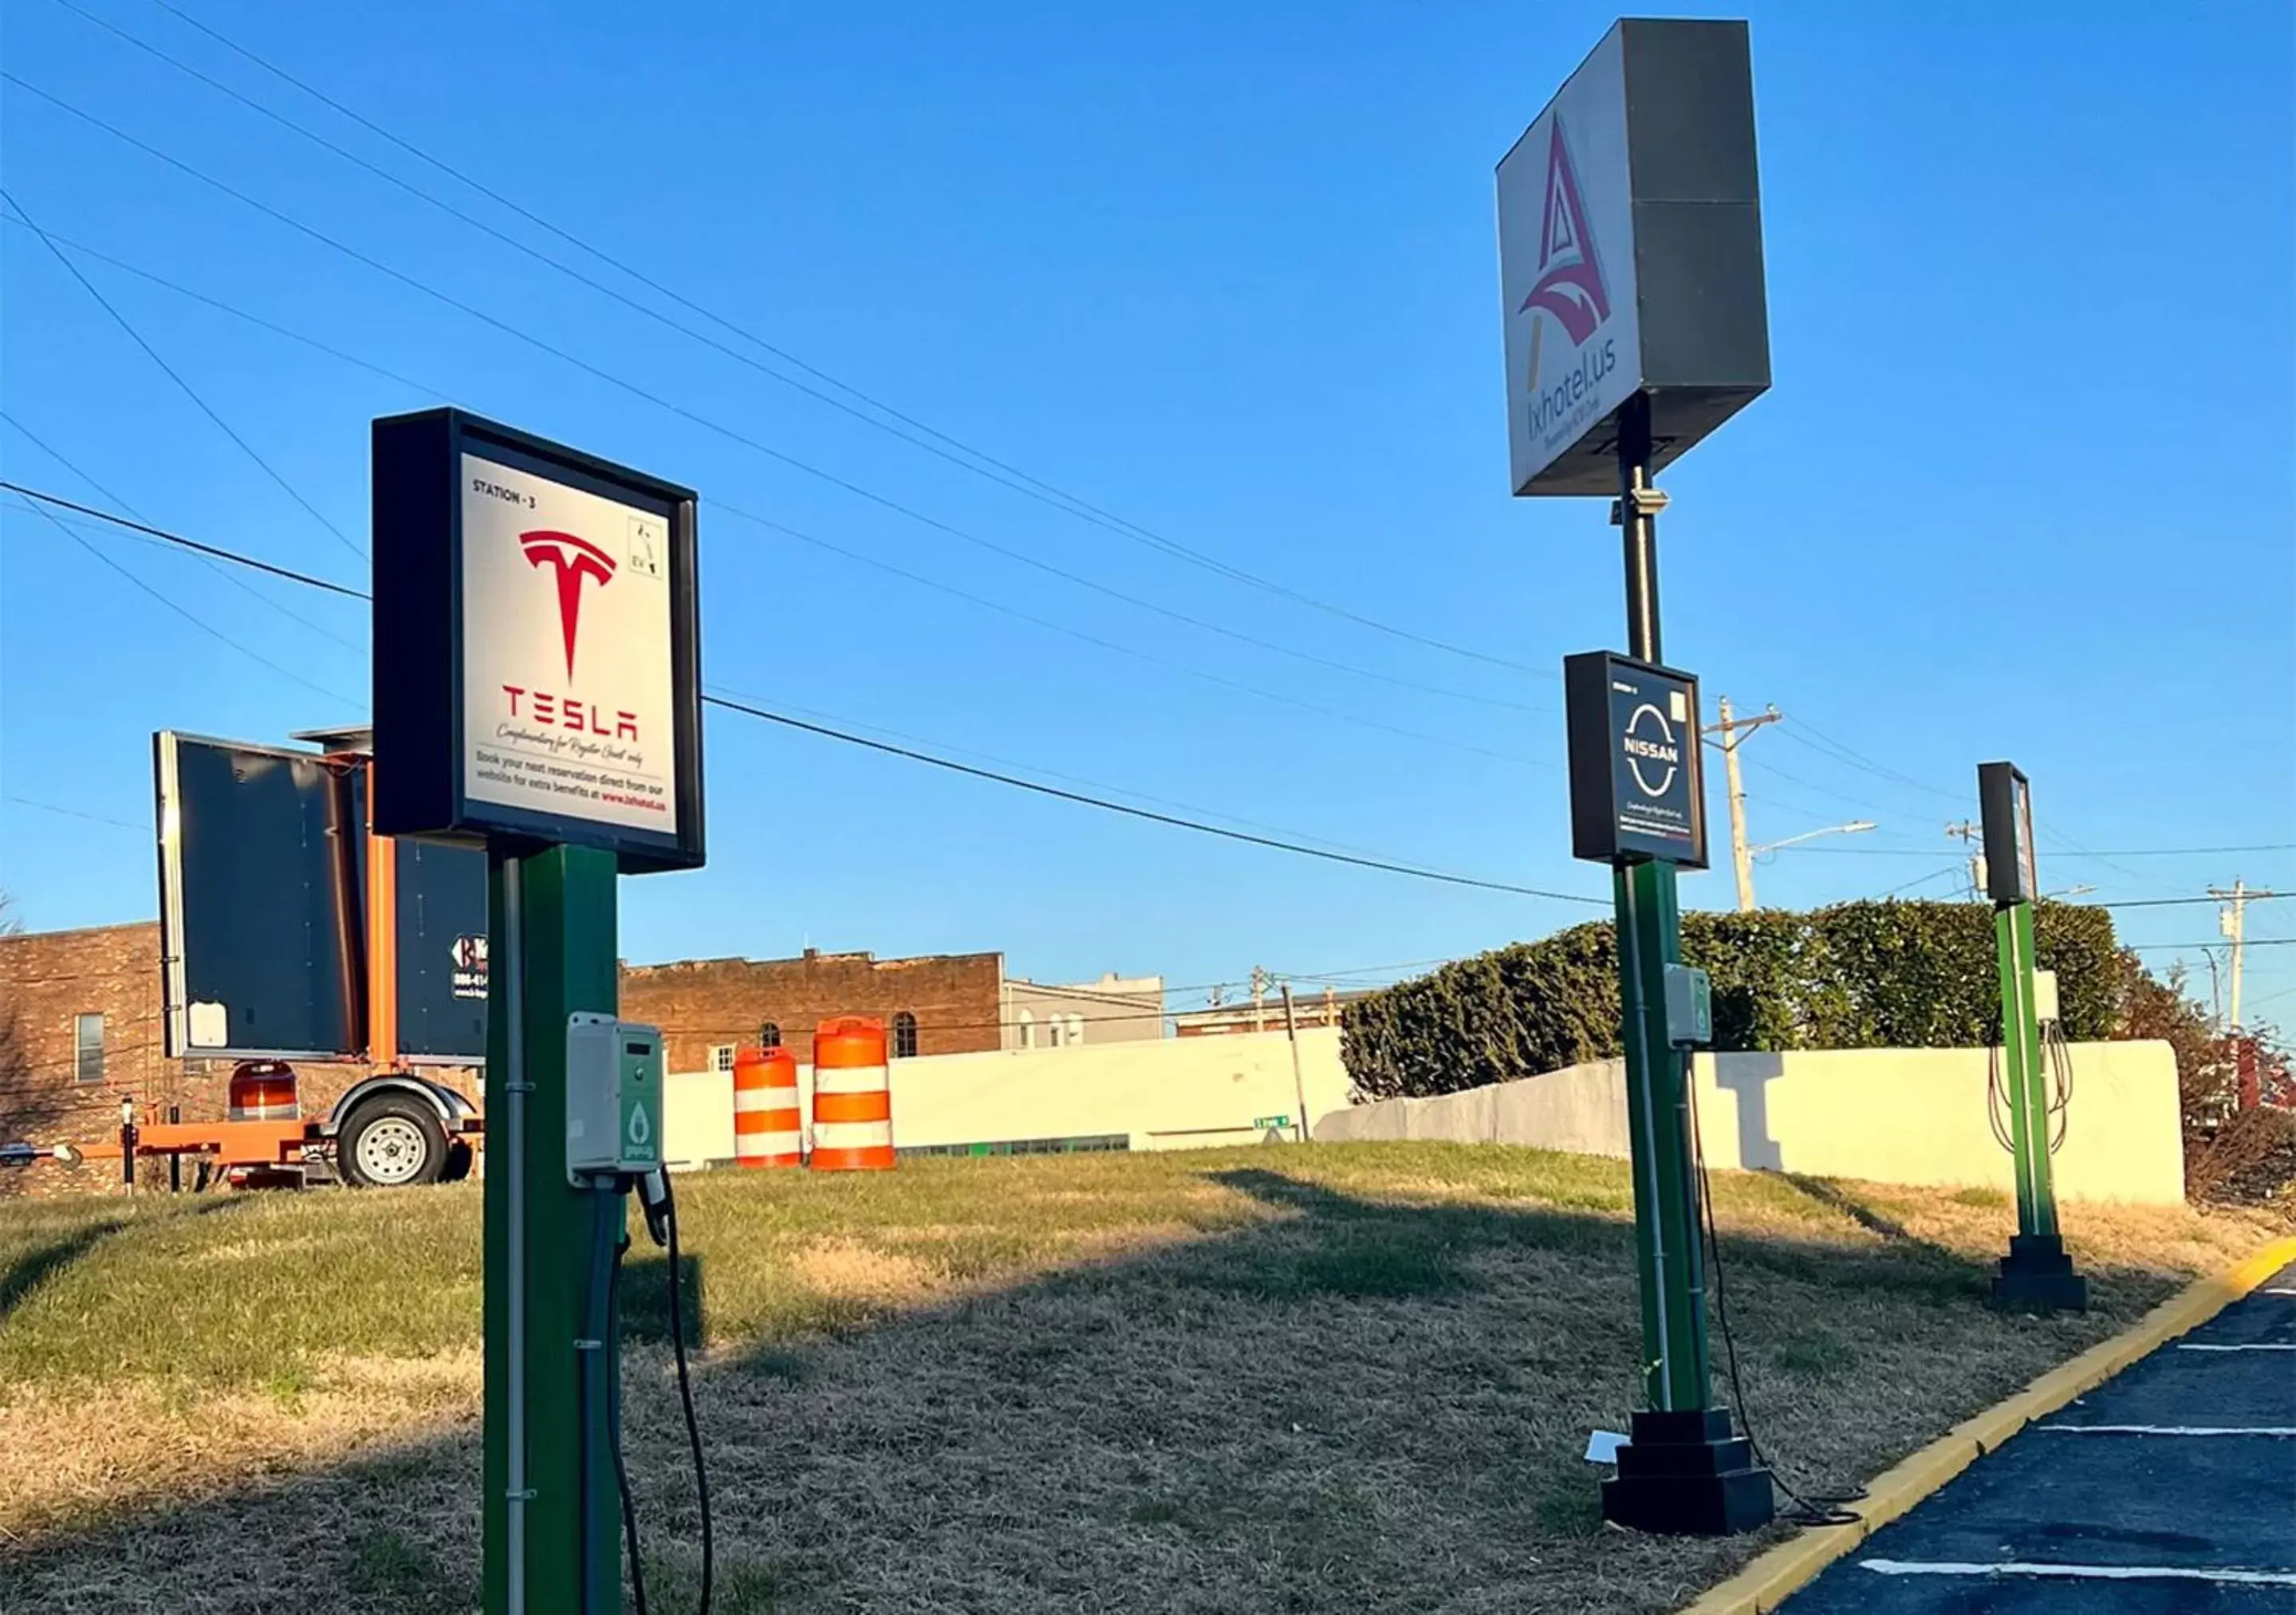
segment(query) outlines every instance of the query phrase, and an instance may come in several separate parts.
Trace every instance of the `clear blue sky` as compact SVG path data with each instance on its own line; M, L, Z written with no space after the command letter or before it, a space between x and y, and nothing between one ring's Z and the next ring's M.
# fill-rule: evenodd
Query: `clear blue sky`
M1505 476L1491 168L1612 16L1588 4L787 8L480 3L332 8L182 0L188 12L414 143L840 380L1134 522L1324 601L1540 669L1623 638L1616 543L1601 502L1511 500ZM1865 816L1881 829L1779 854L1758 872L1765 901L1801 906L1898 889L1947 895L1978 760L2013 757L2034 777L2046 883L2120 898L2193 894L2238 876L2296 887L2296 853L2095 858L2082 852L2296 842L2296 513L2291 9L2259 0L2202 7L1756 6L1752 16L1775 388L1664 479L1666 649L1717 694L1789 715L1745 749L1757 840ZM1605 878L1568 859L1556 681L1387 637L1167 557L926 455L517 254L47 0L18 0L0 40L9 71L359 250L771 448L1011 550L1256 639L1481 701L1388 685L1189 627L964 542L652 405L325 247L11 85L0 111L7 187L44 228L396 373L392 381L87 257L79 266L220 415L337 528L365 543L368 418L450 400L701 488L707 678L773 703L1425 865L1600 896ZM1039 979L1160 971L1177 985L1455 955L1599 912L1346 870L1044 801L716 713L709 724L709 866L624 885L628 956L995 948ZM0 882L34 927L107 922L155 912L148 831L149 819L151 729L260 739L365 716L369 628L361 608L260 580L234 586L184 556L96 529L83 536L112 563L316 690L212 638L11 499L0 536ZM2 425L7 476L362 585L365 566L200 413L20 225L0 228L5 411L111 491L109 498ZM629 283L290 88L146 0L74 2L550 254ZM729 505L1160 660L1106 650L732 518ZM2124 935L2159 944L2213 936L2208 906L2125 913ZM2251 1002L2296 993L2296 947L2254 952ZM2295 903L2253 909L2251 935L2296 937ZM1722 870L1685 881L1693 906L1728 906Z

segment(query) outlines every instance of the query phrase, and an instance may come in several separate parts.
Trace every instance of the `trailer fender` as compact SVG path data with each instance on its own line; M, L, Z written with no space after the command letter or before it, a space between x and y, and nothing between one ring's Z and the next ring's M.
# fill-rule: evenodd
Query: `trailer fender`
M360 1103L381 1092L401 1092L418 1097L434 1111L444 1131L452 1136L480 1114L475 1105L466 1097L447 1086L407 1071L380 1072L350 1087L336 1103L320 1127L324 1137L337 1137L345 1120Z

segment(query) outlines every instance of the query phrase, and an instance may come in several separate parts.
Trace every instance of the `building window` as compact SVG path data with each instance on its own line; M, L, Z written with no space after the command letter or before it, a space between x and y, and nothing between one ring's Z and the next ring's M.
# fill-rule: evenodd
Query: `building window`
M778 1023L768 1021L762 1025L759 1035L760 1046L767 1050L780 1049L783 1045L783 1036L782 1029Z
M1066 1017L1067 1028L1067 1042L1071 1046L1080 1046L1084 1041L1084 1021L1081 1014L1070 1013Z
M914 1013L903 1010L893 1016L891 1025L890 1053L892 1058L913 1058L918 1054L918 1022Z
M104 1036L105 1018L102 1012L89 1012L75 1015L75 1067L77 1082L83 1085L99 1085L105 1080L104 1057L105 1050Z
M737 1045L731 1044L710 1045L709 1053L709 1068L713 1073L730 1073L734 1069Z
M1037 1045L1037 1029L1032 1011L1023 1008L1019 1014L1018 1025L1020 1046L1024 1049L1034 1049Z

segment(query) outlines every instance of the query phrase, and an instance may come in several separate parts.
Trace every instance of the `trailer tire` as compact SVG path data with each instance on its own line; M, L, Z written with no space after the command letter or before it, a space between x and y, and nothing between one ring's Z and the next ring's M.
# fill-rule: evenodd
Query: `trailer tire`
M356 1187L395 1187L438 1183L447 1167L448 1140L434 1111L420 1100L404 1094L384 1092L362 1102L348 1117L337 1135L337 1165L344 1183Z
M469 1176L473 1165L474 1152L467 1140L458 1138L449 1141L444 1167L439 1181L445 1183L462 1182Z

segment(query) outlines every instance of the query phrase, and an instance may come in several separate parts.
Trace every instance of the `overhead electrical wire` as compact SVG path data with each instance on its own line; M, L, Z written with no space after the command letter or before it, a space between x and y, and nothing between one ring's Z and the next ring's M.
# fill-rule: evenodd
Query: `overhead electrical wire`
M283 617L354 652L365 654L365 647L303 616L257 589L235 571L217 560L204 555L198 557L202 566L234 588ZM62 467L132 517L142 518L133 505L41 438L5 408L0 406L0 422L4 422Z
M0 186L0 197L98 306L211 422L294 502L352 553L365 560L366 552L284 480L274 465L222 417L174 366L152 346L53 241L16 196Z
M1225 689L1375 731L1523 767L1546 769L1554 767L1546 761L1457 740L1314 702L1234 678L1054 620L755 513L736 505L713 501L713 509L845 559L1044 629ZM238 308L62 237L54 238L69 246L294 340L437 398L446 394Z
M1253 833L1119 802L882 741L705 691L702 703L763 721L944 770L1126 816L1308 857L1441 883L1569 903L1608 907L1606 899L1457 873L1385 858L1353 854L1281 837ZM221 546L199 545L201 552L243 563L263 565ZM196 542L141 522L135 529L156 537L193 546ZM9 489L31 498L50 500L100 516L106 513L11 485ZM312 579L298 579L360 598L369 598L364 591ZM194 617L204 631L227 638ZM31 506L54 521L53 515L39 505Z
M884 402L672 288L401 136L166 0L155 0L161 9L258 68L392 145L652 291L911 430L906 432L761 365L546 256L344 149L303 126L65 0L58 3L364 168L611 297L760 370L763 373L881 430L1072 515L1169 556L1392 637L1488 665L1553 677L1552 670L1398 627L1235 566L1177 542L1020 469ZM935 448L911 432L934 439L958 455Z
M1535 712L1547 709L1503 698L1449 689L1297 649L1144 598L947 521L794 455L663 396L461 299L340 241L10 71L0 70L2 79L308 237L433 299L655 406L761 455L937 532L1078 587L1217 636L1334 671L1448 699Z
M18 507L39 515L97 561L199 630L274 673L331 701L355 705L351 699L312 681L291 668L266 657L209 623L119 563L43 505L26 503Z

